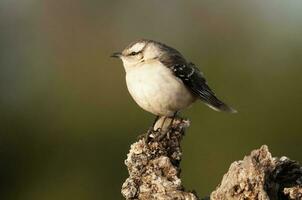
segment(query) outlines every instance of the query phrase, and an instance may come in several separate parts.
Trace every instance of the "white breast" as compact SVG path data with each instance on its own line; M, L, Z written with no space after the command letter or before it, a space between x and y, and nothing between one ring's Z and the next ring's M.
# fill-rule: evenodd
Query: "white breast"
M128 89L131 95L139 106L145 110L159 116L173 116L174 113L189 106L195 99L194 95L189 91L180 79L174 76L170 70L159 62L155 60L154 62L135 66L131 69L128 69L126 75L126 80Z

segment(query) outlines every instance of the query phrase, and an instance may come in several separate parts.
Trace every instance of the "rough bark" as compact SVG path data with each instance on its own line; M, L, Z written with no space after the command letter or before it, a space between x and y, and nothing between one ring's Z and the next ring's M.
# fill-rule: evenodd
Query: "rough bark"
M189 121L179 118L174 120L161 118L157 122L155 126L155 130L159 127L163 127L161 131L152 131L152 133L147 141L143 138L131 145L130 151L127 156L125 163L128 168L129 176L122 186L122 194L128 200L198 200L196 193L191 191L186 191L181 182L180 175L180 164L182 153L180 143L185 133L186 128L189 127ZM298 163L285 157L278 158L272 156L265 144L259 149L252 151L249 156L245 156L243 160L233 162L228 171L223 177L221 182L213 192L205 199L218 200L270 200L291 200L302 199L302 169Z

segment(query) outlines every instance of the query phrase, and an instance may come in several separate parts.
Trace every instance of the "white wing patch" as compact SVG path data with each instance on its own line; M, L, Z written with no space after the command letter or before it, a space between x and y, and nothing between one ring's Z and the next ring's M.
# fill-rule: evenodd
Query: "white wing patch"
M191 77L194 73L195 72L195 68L192 68L192 70L187 76L187 77Z

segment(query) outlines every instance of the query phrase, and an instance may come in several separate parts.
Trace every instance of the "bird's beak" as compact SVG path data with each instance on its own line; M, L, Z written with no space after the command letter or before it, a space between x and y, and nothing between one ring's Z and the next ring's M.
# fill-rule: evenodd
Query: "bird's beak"
M119 58L123 55L119 52L116 52L112 54L111 57L115 58Z

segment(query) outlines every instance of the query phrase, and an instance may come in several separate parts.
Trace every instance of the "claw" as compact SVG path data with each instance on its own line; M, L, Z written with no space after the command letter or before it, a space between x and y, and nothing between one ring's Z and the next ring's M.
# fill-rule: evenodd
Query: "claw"
M154 131L159 133L162 132L162 128L158 128Z

